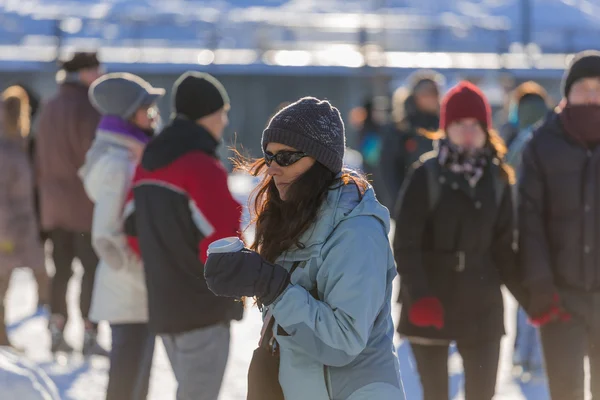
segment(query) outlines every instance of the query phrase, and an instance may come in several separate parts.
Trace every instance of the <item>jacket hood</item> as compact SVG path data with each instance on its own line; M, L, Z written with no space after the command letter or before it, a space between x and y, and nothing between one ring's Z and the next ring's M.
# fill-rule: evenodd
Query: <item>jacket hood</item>
M129 131L125 129L118 130L115 128L119 125L113 125L114 129L110 130L108 128L109 125L103 125L101 122L95 138L90 148L86 154L85 161L83 165L78 172L79 177L84 181L95 165L103 156L109 152L122 152L126 158L130 158L129 154L132 149L137 148L141 151L145 145L146 141L142 140L142 137L137 135L142 131L137 132L133 130ZM121 129L127 126L122 124ZM103 126L108 129L102 129Z
M201 151L213 157L217 158L217 148L220 143L204 128L193 121L181 116L176 116L171 122L162 132L150 141L144 153L141 163L142 167L150 171L158 169L168 165L185 154L192 151Z
M346 185L332 187L319 212L316 223L306 232L302 235L300 242L306 246L302 249L293 248L288 252L283 254L283 258L290 261L307 259L313 256L328 239L341 222L361 216L367 216L375 218L380 222L385 232L389 234L390 226L390 213L376 198L374 190L370 185L361 197L358 186L352 182Z

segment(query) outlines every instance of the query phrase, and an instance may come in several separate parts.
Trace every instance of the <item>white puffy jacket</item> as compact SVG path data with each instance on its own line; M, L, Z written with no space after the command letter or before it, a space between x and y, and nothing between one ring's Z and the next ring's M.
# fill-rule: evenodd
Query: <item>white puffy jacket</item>
M143 266L140 260L128 246L123 228L124 220L124 203L128 193L136 165L136 160L145 145L132 137L114 132L99 130L95 140L86 156L86 162L79 172L88 196L94 203L94 213L92 229L92 243L100 259L96 274L90 313L90 320L97 322L103 320L112 324L135 323L146 323L148 318L147 293Z

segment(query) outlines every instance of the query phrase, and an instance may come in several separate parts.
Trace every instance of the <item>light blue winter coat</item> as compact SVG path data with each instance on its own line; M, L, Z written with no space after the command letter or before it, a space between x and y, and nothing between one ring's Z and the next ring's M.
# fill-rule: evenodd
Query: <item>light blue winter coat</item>
M356 185L350 184L330 191L315 224L301 239L306 248L289 250L276 261L289 271L296 260L302 262L292 275L291 284L281 296L270 306L277 323L283 330L273 327L280 350L280 365L279 378L286 400L342 400L401 400L405 399L399 372L399 364L393 348L394 329L391 314L392 282L396 275L394 260L388 239L390 217L388 210L377 201L371 188L361 197ZM316 287L319 301L308 293Z

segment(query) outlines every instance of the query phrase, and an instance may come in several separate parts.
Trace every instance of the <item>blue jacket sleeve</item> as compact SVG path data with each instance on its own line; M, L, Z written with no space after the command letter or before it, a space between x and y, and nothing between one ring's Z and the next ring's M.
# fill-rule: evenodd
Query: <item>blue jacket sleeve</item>
M321 255L321 265L317 275L317 285L321 301L314 299L305 288L297 285L291 285L273 305L273 314L278 323L290 336L277 337L280 345L298 348L325 365L339 367L349 364L365 349L375 320L384 304L386 294L387 270L390 264L391 253L385 233L377 220L368 216L360 216L341 222L323 248Z

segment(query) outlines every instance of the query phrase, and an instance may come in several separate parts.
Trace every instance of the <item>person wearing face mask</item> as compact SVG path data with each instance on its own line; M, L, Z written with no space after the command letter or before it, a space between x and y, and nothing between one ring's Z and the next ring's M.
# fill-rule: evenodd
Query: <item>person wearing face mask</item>
M186 72L175 82L173 99L174 113L171 121L148 145L136 170L129 199L135 211L126 222L126 230L133 248L139 251L144 265L148 290L149 324L152 331L161 336L178 384L176 400L217 400L229 354L230 334L230 321L242 319L244 305L231 299L219 298L208 290L203 274L208 245L214 240L240 235L241 205L235 201L229 189L227 172L217 156L217 150L228 122L229 98L223 85L211 75L198 72Z
M512 170L501 161L505 151L502 139L492 130L490 105L480 89L468 82L461 82L449 91L442 101L440 126L442 138L437 151L428 154L415 169L401 191L396 211L396 228L394 242L394 252L401 281L402 308L398 332L410 342L420 376L425 400L448 399L448 350L451 342L455 342L462 358L465 374L465 394L467 400L490 400L494 396L501 340L505 333L502 283L516 290L516 256L513 249L514 235L512 198L510 188L513 178Z
M589 356L591 390L593 398L600 398L600 280L600 189L600 61L600 51L586 51L575 55L563 78L563 106L558 108L534 134L524 150L519 188L519 245L524 284L531 294L527 310L533 322L540 327L546 369L552 399L583 400L585 391L584 357Z
M262 179L252 202L256 212L256 238L251 248L232 253L209 254L204 273L209 287L216 295L236 298L255 297L264 310L264 332L249 372L249 399L300 399L396 400L405 398L399 374L399 364L393 349L393 325L391 314L392 283L396 275L393 258L387 235L390 224L389 212L376 199L373 190L364 177L342 166L345 147L345 129L339 111L328 102L306 96L285 108L272 118L262 137L263 158L241 165ZM267 357L277 357L279 364L270 371L269 380L280 394L275 398L258 385L258 356L263 351Z
M106 321L110 323L112 334L112 348L110 354L109 378L106 396L106 400L145 400L147 395L155 340L147 325L148 317L147 293L143 266L139 258L129 247L124 231L125 201L130 188L135 168L139 161L145 146L153 136L157 114L156 102L165 94L164 89L153 88L150 84L137 76L126 73L111 73L95 81L89 89L90 100L102 117L97 129L95 140L87 153L85 163L79 171L89 198L94 202L94 213L92 227L92 244L100 259L96 274L89 319L95 322Z
M381 163L379 170L385 183L386 190L385 205L392 210L397 199L399 191L406 177L414 163L424 154L433 150L433 138L432 134L438 130L439 122L440 92L445 78L435 71L427 70L418 70L408 78L408 86L397 89L392 98L392 112L393 126L390 132L384 136L384 142L382 146Z

